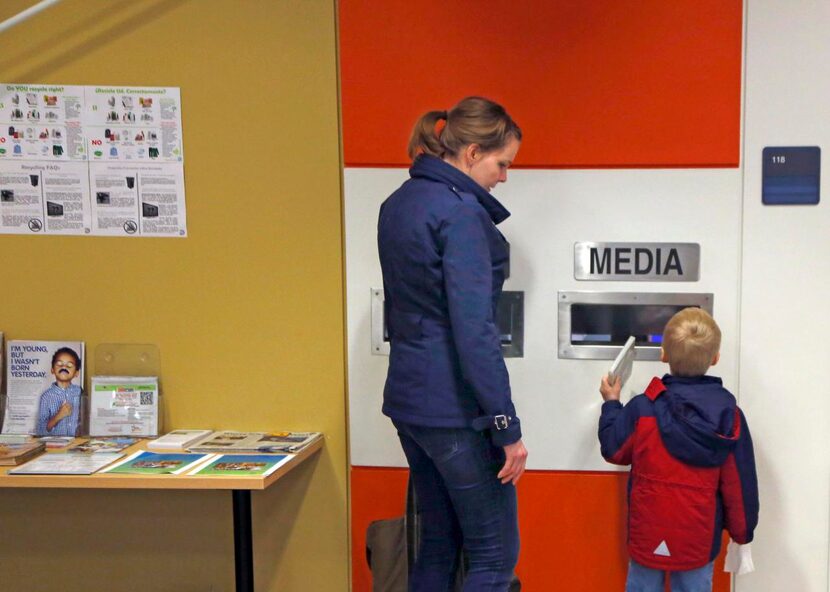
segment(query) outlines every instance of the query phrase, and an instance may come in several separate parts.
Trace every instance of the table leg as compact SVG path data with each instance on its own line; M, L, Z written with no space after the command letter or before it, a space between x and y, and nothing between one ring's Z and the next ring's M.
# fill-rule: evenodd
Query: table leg
M234 543L235 559L236 592L254 592L252 529L251 494L250 490L232 490L233 504Z

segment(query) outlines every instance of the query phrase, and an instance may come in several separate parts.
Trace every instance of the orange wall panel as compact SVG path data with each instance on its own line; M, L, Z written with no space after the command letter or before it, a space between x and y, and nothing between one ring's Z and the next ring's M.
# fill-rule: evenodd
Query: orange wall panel
M614 473L528 471L518 485L521 549L517 572L527 592L561 589L573 592L610 592L623 590L627 564L625 545L625 504L627 473ZM365 560L365 531L372 520L401 516L404 511L407 471L403 469L368 467L353 467L351 473L353 592L371 592L371 576ZM723 555L716 562L714 592L729 592L729 579L723 572Z
M448 108L464 95L481 94L503 103L524 130L525 139L516 164L527 167L731 167L739 164L742 21L742 0L593 0L589 3L560 0L519 0L510 3L473 0L386 0L382 3L345 0L339 2L344 151L346 166L397 166L409 164L405 149L413 121L426 110Z
M398 517L404 515L408 470L404 469L369 467L352 467L351 476L352 568L353 592L372 592L371 574L367 564L365 549L367 527L374 520Z

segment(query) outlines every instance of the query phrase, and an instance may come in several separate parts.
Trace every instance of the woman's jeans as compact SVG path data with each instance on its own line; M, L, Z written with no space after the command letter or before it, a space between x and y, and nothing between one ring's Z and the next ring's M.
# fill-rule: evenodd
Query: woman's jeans
M713 571L714 561L700 568L686 571L676 571L670 572L671 588L672 592L711 592L712 588ZM666 572L662 570L652 569L641 565L631 560L629 566L625 592L664 592L664 580Z
M410 575L409 592L444 592L452 589L462 543L469 561L463 592L507 592L518 556L519 544L516 489L512 484L502 485L496 476L504 463L504 449L492 445L486 433L470 429L422 427L394 421L408 462L416 496L420 527L420 547Z

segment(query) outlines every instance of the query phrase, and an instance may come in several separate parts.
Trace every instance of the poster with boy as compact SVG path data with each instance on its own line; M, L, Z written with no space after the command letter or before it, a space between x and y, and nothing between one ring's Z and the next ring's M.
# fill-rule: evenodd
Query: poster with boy
M11 434L32 434L40 436L77 436L82 424L83 364L84 342L30 341L9 340L7 344L7 394L2 433Z

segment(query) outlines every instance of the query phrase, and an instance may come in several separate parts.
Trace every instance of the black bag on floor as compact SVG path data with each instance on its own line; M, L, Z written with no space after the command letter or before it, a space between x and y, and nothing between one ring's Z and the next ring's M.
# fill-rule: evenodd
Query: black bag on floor
M366 538L366 556L372 575L372 592L407 592L408 569L405 516L389 519L372 521L367 529Z

